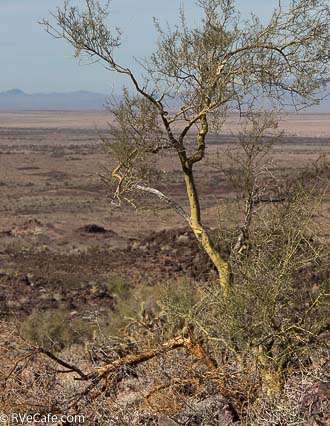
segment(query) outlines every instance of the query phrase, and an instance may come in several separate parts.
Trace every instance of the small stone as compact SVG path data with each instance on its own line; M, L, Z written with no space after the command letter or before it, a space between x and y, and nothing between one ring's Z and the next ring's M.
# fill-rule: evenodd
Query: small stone
M160 415L158 419L158 426L178 426L179 424L167 416L165 415Z

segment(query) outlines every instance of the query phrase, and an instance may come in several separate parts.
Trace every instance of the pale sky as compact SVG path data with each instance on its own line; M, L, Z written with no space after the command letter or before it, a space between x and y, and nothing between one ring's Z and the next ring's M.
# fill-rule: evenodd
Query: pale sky
M117 78L115 74L105 70L100 65L81 65L72 55L72 49L62 40L56 40L49 36L38 22L43 18L49 17L49 12L62 4L61 0L0 0L0 46L1 58L0 91L19 88L29 93L44 92L66 92L76 90L87 90L105 93L118 93L124 81ZM112 0L111 7L111 23L123 31L123 43L119 56L122 63L134 67L132 57L138 57L148 56L152 51L155 39L155 32L153 22L154 15L162 23L176 23L179 6L182 2L188 18L191 22L198 21L199 12L194 0ZM246 18L251 11L264 20L271 16L272 9L278 4L278 0L237 0L238 8ZM84 0L72 0L72 4L83 5Z

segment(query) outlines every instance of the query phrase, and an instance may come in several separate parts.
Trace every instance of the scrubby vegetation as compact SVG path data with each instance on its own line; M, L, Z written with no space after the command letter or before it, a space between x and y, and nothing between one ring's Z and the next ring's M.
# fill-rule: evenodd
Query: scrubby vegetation
M17 328L9 324L3 324L0 340L3 361L0 370L3 391L0 403L4 412L38 411L86 415L86 424L141 425L163 424L208 425L326 425L329 364L329 242L322 238L315 222L316 215L328 188L329 166L319 161L301 173L272 173L268 160L272 147L279 139L277 115L289 97L296 108L315 103L329 76L329 8L325 1L299 0L284 9L279 5L266 26L253 16L249 24L242 22L232 0L199 0L204 16L200 27L190 28L182 11L180 25L166 32L157 24L160 42L145 69L149 75L141 85L130 69L116 62L114 53L120 45L120 34L107 28L108 9L95 0L86 0L87 10L82 12L66 3L52 15L56 23L43 22L50 33L69 42L75 48L75 54L102 61L108 69L126 75L137 92L134 96L125 88L121 102L112 109L115 121L103 143L112 160L101 177L112 193L112 202L119 206L126 202L135 207L143 201L148 207L151 197L181 215L206 257L198 259L207 266L199 277L181 269L175 279L158 278L156 283L148 276L131 277L129 281L109 273L108 282L101 286L90 281L88 298L99 298L109 305L108 315L83 317L61 311L33 314ZM231 198L217 202L219 226L211 230L205 225L196 169L205 160L210 128L215 138L232 111L241 114L241 133L226 156L208 158L208 168L221 168ZM166 174L158 165L164 153L177 159L187 200L185 205L166 193ZM92 225L79 232L105 234L107 229ZM99 257L105 253L96 246L90 247L85 256ZM189 250L189 237L181 235L180 251ZM170 111L168 102L173 99L180 104L176 112ZM140 249L148 252L148 244Z
M113 298L115 307L106 321L96 318L74 319L64 312L35 313L18 328L3 323L1 338L2 358L1 377L3 389L1 407L6 412L39 410L86 415L86 424L103 424L105 420L113 425L156 424L172 420L177 424L200 425L236 424L247 425L285 425L326 424L329 371L328 339L329 335L329 246L318 238L319 229L314 222L327 182L327 174L313 166L309 172L308 186L304 181L307 171L290 177L290 197L283 201L262 203L254 216L249 232L249 243L232 262L232 284L235 289L235 298L221 292L215 271L196 279L183 277L159 282L147 282L140 277L129 281L110 274L107 289ZM228 248L236 243L236 233L229 227L220 226L210 232L216 242L218 233ZM238 196L235 209L242 204L242 197Z

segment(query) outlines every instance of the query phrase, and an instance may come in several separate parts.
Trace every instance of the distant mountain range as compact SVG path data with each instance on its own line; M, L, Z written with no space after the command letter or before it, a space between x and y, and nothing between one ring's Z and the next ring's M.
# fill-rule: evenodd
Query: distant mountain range
M0 92L0 110L103 110L106 100L109 96L103 94L86 91L76 91L68 93L42 93L28 94L19 89L14 89L3 92Z
M11 90L0 92L0 110L14 110L18 111L27 110L102 110L106 104L109 95L87 91L77 91L66 93L42 93L28 94L19 89L11 89ZM320 104L309 109L306 111L313 112L330 112L330 98ZM116 99L117 100L121 98L118 96L110 96ZM169 103L174 105L175 101L173 100Z

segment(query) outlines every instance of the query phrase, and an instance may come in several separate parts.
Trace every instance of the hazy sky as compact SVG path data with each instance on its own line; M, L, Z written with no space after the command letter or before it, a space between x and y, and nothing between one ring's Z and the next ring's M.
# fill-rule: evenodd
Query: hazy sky
M62 40L56 40L50 37L38 23L41 19L49 16L49 11L54 9L61 4L61 0L0 0L0 44L1 58L0 91L16 88L20 88L28 93L41 92L83 90L99 91L103 93L118 92L117 88L123 84L114 74L107 71L98 65L81 65L72 56L72 49ZM125 64L132 65L132 57L146 56L151 52L155 37L152 16L158 17L160 22L175 22L180 4L182 2L189 20L198 22L198 11L194 0L112 0L111 22L123 30L123 45L120 51L120 60ZM278 4L278 0L237 0L238 7L245 16L251 11L264 19L271 15L272 8ZM83 4L84 0L72 0L75 5Z

